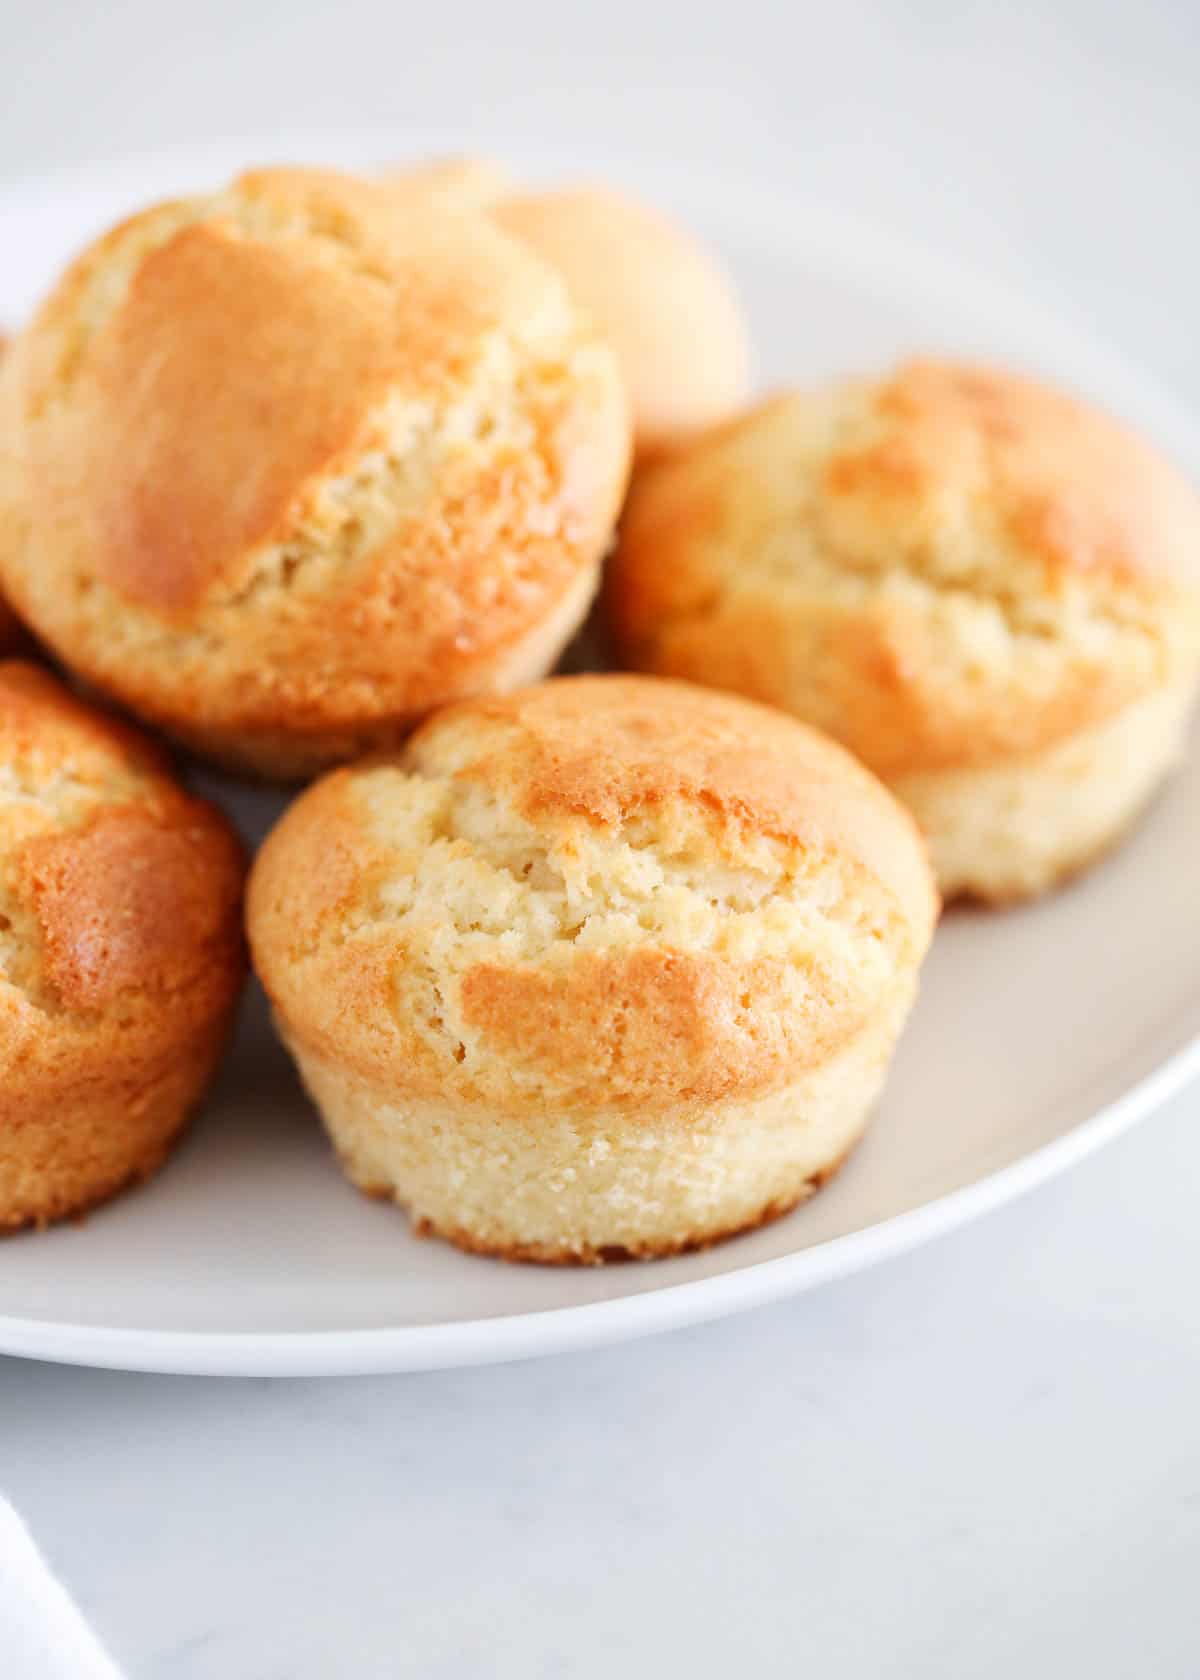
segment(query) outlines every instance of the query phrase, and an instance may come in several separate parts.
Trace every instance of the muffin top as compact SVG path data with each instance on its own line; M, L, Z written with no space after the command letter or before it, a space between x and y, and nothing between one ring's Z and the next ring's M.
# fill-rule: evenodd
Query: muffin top
M728 279L712 254L689 231L656 211L603 187L580 187L497 198L488 213L501 228L517 236L561 273L574 297L596 321L615 350L631 397L638 455L648 456L729 415L747 399L750 354L741 311Z
M870 774L816 732L756 705L682 685L626 676L559 679L504 698L454 706L423 725L400 756L335 772L300 796L265 844L252 873L248 917L255 960L285 1032L319 1054L397 1091L500 1106L517 1115L547 1108L668 1107L772 1089L833 1055L900 995L906 1000L932 931L937 902L923 848L912 822Z
M7 1096L25 1081L56 1077L66 1090L98 1064L133 1066L190 1035L208 1030L236 996L244 966L239 911L244 862L240 844L220 814L176 785L159 753L135 732L79 703L46 672L20 661L0 662L0 1064Z
M834 733L876 769L886 775L988 762L1038 751L1193 670L1200 655L1200 500L1182 475L1112 418L1031 380L985 367L924 361L907 364L885 379L781 396L706 437L642 479L631 500L609 595L614 626L632 663L717 683L783 705Z
M5 360L0 381L0 567L22 612L75 668L153 720L194 734L246 728L316 736L377 716L416 715L465 691L592 578L625 488L629 417L612 355L581 322L559 277L481 218L396 208L380 185L310 170L251 172L217 195L156 206L117 227L76 261Z

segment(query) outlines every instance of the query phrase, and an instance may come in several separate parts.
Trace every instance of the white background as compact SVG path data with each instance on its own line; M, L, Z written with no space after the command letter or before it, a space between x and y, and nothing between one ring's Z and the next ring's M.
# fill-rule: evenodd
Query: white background
M599 1354L445 1376L277 1384L139 1378L0 1362L0 1480L136 1680L281 1680L649 1675L879 1677L1194 1677L1200 1670L1195 1580L1200 1553L1200 1099L1193 1093L1060 1184L886 1269L740 1320ZM1186 399L1200 404L1200 9L1189 3L990 7L967 0L703 5L366 4L71 4L66 0L0 0L0 175L227 134L312 126L460 127L465 145L617 143L752 173L888 222L1006 277L1142 361Z

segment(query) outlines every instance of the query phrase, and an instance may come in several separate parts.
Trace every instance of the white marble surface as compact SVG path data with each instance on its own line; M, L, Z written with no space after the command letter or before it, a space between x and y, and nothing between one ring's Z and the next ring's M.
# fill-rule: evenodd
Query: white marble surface
M0 1480L136 1680L270 1680L651 1675L971 1676L1193 1677L1200 1669L1194 1578L1200 1543L1199 1093L1191 1094L1061 1183L904 1261L778 1309L602 1354L445 1376L272 1384L137 1378L0 1362ZM779 178L902 225L1007 274L1101 332L1199 403L1200 14L1190 4L992 8L945 0L816 8L740 3L708 21L703 6L444 3L425 12L352 0L338 4L81 7L77 0L1 0L0 175L166 142L281 126L461 121L466 140L620 136Z

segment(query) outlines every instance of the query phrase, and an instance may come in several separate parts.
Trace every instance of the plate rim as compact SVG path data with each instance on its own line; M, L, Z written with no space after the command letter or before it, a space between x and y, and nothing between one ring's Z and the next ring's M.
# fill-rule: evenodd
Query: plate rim
M607 1345L711 1321L781 1300L866 1269L985 1216L1074 1166L1154 1112L1200 1075L1200 1027L1191 1027L1189 1037L1150 1072L1063 1135L971 1183L890 1218L812 1246L706 1278L670 1284L610 1300L435 1324L320 1331L184 1331L103 1327L0 1315L0 1353L59 1363L172 1375L303 1377L411 1372L494 1364Z
M0 1354L130 1371L217 1376L321 1376L416 1371L489 1364L605 1345L712 1320L785 1298L884 1261L989 1213L1088 1157L1200 1076L1200 1005L1200 998L1159 1028L1171 1045L1153 1067L1060 1136L966 1185L855 1231L768 1260L752 1261L714 1276L661 1285L610 1300L438 1323L337 1330L255 1331L187 1331L86 1325L0 1314ZM973 291L982 317L1014 323L1035 343L1056 346L1052 363L1117 408L1128 398L1169 450L1194 467L1200 463L1200 421L1156 376L1012 286L889 225L801 195L768 174L755 178L705 167L706 202L720 204L724 223L808 257L831 250L840 266L876 276L881 261L933 298ZM347 163L420 151L459 151L473 135L421 129L296 131L166 148L0 180L0 216L34 212L69 195L121 193L123 180L165 165L183 174L226 170L253 156L318 156ZM657 157L650 172L678 202L698 202L694 175ZM802 210L803 236L779 223L778 208L790 196ZM595 154L555 142L553 156L571 166ZM519 158L534 151L531 143L494 146L482 139L480 148Z

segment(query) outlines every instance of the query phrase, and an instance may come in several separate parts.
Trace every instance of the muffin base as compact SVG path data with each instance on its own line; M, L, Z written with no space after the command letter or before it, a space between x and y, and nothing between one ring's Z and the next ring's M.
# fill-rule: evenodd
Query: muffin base
M147 1148L139 1160L114 1168L119 1176L101 1175L90 1165L73 1170L70 1163L50 1179L34 1180L32 1189L17 1201L0 1210L0 1239L32 1230L43 1230L56 1223L85 1221L88 1215L153 1178L165 1164L186 1134L191 1117L190 1112L181 1117L171 1133Z
M830 1060L766 1095L657 1112L499 1113L481 1106L459 1107L389 1094L291 1041L297 1063L350 1181L372 1197L394 1200L408 1211L418 1234L436 1234L470 1252L544 1264L600 1264L611 1260L655 1258L702 1248L780 1217L813 1194L842 1165L863 1133L909 1000L907 995Z
M486 1246L462 1228L440 1228L427 1220L413 1219L413 1230L418 1237L440 1237L466 1252L510 1262L562 1267L582 1265L616 1264L664 1258L703 1251L734 1238L748 1234L792 1213L836 1175L855 1149L865 1127L865 1116L863 1126L838 1159L814 1174L796 1195L774 1201L744 1223L695 1239L686 1239L670 1244L628 1246L613 1244L587 1254L539 1245L507 1246ZM362 1192L374 1199L396 1200L391 1190Z
M925 773L893 780L892 791L910 808L926 836L939 886L946 902L960 897L1000 906L1036 897L1086 870L1120 843L1182 753L1196 686L1194 679L1162 690L1131 705L1105 724L1078 734L1035 757L1013 764Z
M171 1063L109 1079L82 1077L57 1093L31 1093L23 1100L12 1090L0 1102L0 1236L81 1217L126 1189L152 1177L166 1161L207 1089L229 1036L227 1023L198 1042L181 1048Z
M506 693L539 680L549 672L588 615L600 581L599 563L583 568L558 601L518 639L497 652L492 661L465 674L460 687L434 696L420 710L359 719L312 723L302 718L273 723L216 721L205 718L194 694L188 693L188 717L144 694L133 699L119 686L93 671L90 676L96 691L120 705L132 706L195 756L233 776L253 782L302 782L340 764L371 754L397 749L430 712L462 698Z

